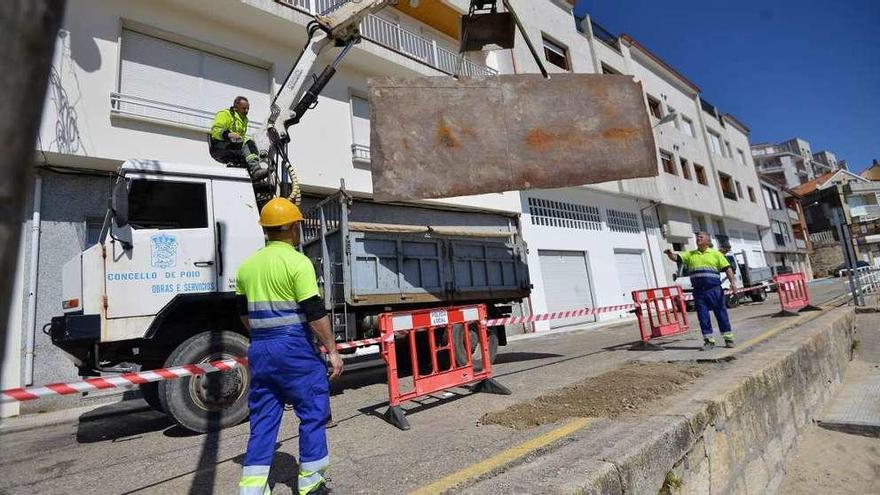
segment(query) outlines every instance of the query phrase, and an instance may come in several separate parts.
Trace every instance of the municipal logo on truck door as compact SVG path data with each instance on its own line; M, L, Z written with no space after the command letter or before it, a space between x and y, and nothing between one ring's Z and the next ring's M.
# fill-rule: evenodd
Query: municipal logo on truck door
M177 262L177 240L175 236L164 234L157 234L150 237L151 253L151 265L153 268L164 269L176 266Z

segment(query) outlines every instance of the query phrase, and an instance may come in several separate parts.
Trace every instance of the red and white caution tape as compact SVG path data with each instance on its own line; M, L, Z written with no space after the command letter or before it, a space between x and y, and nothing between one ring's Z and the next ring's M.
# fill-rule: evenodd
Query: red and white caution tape
M627 311L635 308L635 304L626 304L624 305L609 306L596 308L584 308L582 309L524 316L490 319L486 321L486 326L496 326L510 324L514 324L570 318L605 313Z
M82 381L69 383L58 383L37 387L19 388L0 391L0 402L20 402L33 400L47 396L71 395L72 394L117 388L125 388L152 382L168 380L220 371L228 371L240 366L247 366L247 358L232 358L206 363L185 365L178 367L158 369L134 373L127 373L116 376L88 378Z

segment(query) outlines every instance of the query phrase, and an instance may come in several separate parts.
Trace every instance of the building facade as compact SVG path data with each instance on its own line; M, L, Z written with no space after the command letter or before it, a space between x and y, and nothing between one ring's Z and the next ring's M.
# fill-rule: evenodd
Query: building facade
M116 167L127 158L139 158L218 166L207 154L206 132L214 113L240 94L249 98L254 127L266 118L271 94L276 92L304 44L310 15L333 7L339 0L159 0L148 3L132 0L87 0L69 3L58 39L37 147L37 176L22 223L22 239L7 349L2 388L75 379L75 369L38 329L61 312L61 266L98 239ZM519 215L523 235L529 246L529 271L534 288L522 311L533 313L628 303L632 290L671 284L675 266L662 255L663 249L691 249L695 230L709 231L717 242L747 253L751 266L766 264L760 234L770 226L748 140L748 128L730 115L721 114L701 96L699 88L630 36L614 36L589 19L576 24L570 2L559 0L511 0L551 72L630 74L642 84L657 143L657 177L553 190L537 190L437 200L444 205L465 212L491 211ZM470 2L422 0L418 9L404 1L367 19L362 26L365 40L353 49L304 121L293 129L291 148L303 191L317 196L336 190L344 179L348 192L367 201L371 194L369 105L366 79L372 75L447 76L457 70L458 25ZM539 70L519 34L515 50L470 54L461 69L465 74L534 73ZM602 315L600 322L632 317L622 312ZM592 318L554 322L552 326L591 323ZM60 400L27 407L61 407L72 402ZM17 413L15 405L2 413ZM33 353L26 342L33 336ZM33 374L22 373L32 364Z
M793 138L781 143L775 144L764 143L753 145L751 151L758 171L769 180L790 189L810 181L822 175L845 167L845 163L838 160L832 152L828 151L812 152L810 143L800 138Z
M762 231L762 244L764 248L767 263L776 273L803 272L809 281L813 278L810 260L810 245L799 199L789 191L779 187L773 181L761 180L761 195L767 209L771 227Z

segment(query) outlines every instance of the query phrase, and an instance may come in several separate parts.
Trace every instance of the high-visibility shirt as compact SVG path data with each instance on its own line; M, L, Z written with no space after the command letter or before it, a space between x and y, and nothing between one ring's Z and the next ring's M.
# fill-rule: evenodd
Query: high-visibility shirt
M276 335L310 336L311 332L306 326L306 316L298 303L319 294L314 268L310 260L288 243L277 241L269 241L266 246L247 258L239 267L236 277L236 293L247 297L248 315L253 337Z
M217 112L214 119L211 130L211 137L216 140L224 141L228 139L226 134L233 131L244 139L247 134L248 126L248 117L239 115L233 108L228 108Z
M697 249L678 253L679 257L686 267L694 290L703 290L719 286L721 281L719 276L722 270L726 270L731 265L726 257L718 250L711 248L707 248L704 252Z

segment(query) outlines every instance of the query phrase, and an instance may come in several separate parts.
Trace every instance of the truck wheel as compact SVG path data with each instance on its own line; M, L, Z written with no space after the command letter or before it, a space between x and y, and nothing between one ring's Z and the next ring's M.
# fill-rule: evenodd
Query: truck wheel
M483 369L482 358L479 348L479 326L475 323L469 323L468 328L470 343L470 349L465 351L464 325L454 325L453 330L454 337L455 359L458 366L465 365L467 361L466 357L469 353L472 357L475 371L480 371ZM487 334L489 358L490 363L494 363L497 357L498 343L498 336L495 330L489 327Z
M162 405L162 402L159 397L159 382L151 382L139 385L139 389L144 399L147 403L150 406L156 411L164 413L166 412Z
M185 429L200 433L218 430L241 423L248 416L247 395L249 380L249 371L247 367L237 366L234 370L226 372L218 372L159 382L159 397L166 412ZM171 367L189 364L197 364L247 355L248 341L242 335L229 331L208 331L193 336L178 346L167 359L164 367Z
M759 303L765 301L767 297L767 292L763 289L758 289L750 293L750 297L753 302Z

